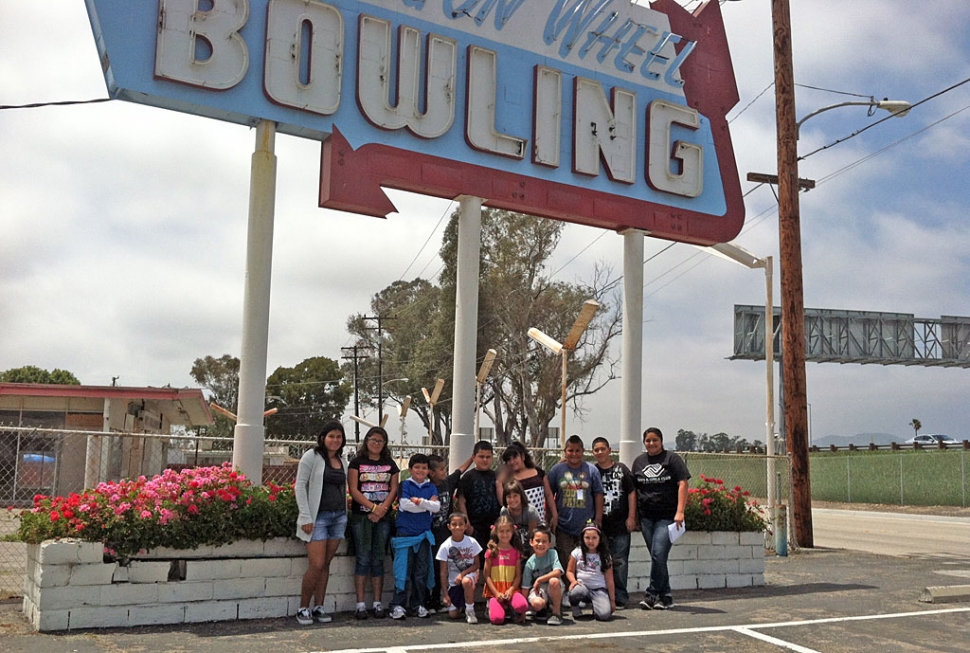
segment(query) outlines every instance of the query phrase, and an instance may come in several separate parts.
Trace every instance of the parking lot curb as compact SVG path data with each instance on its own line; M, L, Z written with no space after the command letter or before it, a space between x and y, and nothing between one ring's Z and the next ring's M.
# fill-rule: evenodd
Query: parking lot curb
M970 601L970 585L958 585L954 586L940 586L928 587L923 590L919 598L919 602L930 603L944 603Z

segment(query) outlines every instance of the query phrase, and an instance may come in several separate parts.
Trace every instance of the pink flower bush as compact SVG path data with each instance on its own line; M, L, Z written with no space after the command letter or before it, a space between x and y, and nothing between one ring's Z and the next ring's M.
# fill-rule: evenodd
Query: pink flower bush
M201 545L222 544L239 539L265 539L293 534L297 511L292 487L284 488L272 483L257 488L227 463L222 466L187 469L181 471L167 470L151 479L142 476L137 479L99 483L95 488L63 497L34 496L34 507L20 513L19 539L31 543L63 537L78 537L85 540L102 542L120 558L139 551L165 546L176 548L195 548Z
M761 509L756 501L747 499L750 493L737 486L732 489L726 488L722 479L711 478L700 474L701 482L699 486L688 490L688 499L685 511L685 523L687 530L704 531L740 531L759 532L765 530L767 523Z

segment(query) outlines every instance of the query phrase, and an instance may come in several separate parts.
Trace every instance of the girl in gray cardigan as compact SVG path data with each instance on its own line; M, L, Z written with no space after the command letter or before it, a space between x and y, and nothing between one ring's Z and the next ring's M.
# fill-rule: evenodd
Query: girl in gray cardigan
M299 624L308 626L314 622L327 623L332 622L332 616L324 610L323 604L329 579L331 562L340 543L344 538L347 522L346 480L348 475L341 455L346 442L344 427L338 422L334 421L326 424L317 437L317 446L304 454L299 463L295 485L295 495L299 512L296 535L307 543L308 567L302 582L300 607L296 617ZM311 598L315 607L311 608Z

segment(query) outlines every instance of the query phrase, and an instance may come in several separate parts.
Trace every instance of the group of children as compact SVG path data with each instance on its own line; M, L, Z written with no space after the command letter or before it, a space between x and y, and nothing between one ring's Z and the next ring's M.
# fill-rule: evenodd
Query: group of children
M581 615L584 605L590 605L595 619L608 620L617 608L612 558L607 542L595 519L602 514L602 490L596 474L582 459L582 442L578 442L578 460L567 444L563 471L552 468L550 478L564 477L561 488L571 494L554 499L560 516L558 536L568 550L553 548L556 536L531 503L521 483L511 473L501 480L492 469L492 447L486 440L476 444L472 457L449 476L442 459L415 453L408 462L410 477L401 484L396 536L390 540L394 553L395 591L389 615L394 619L403 619L409 613L424 618L438 610L446 610L451 618L465 617L467 623L477 623L474 601L480 575L490 623L522 622L529 614L552 625L561 625L563 596L567 596L575 618ZM567 522L583 520L575 534L563 529L563 510L568 514ZM439 570L437 578L432 578L432 541ZM451 503L452 492L457 492L457 508L452 511L442 505ZM465 471L472 462L475 468Z

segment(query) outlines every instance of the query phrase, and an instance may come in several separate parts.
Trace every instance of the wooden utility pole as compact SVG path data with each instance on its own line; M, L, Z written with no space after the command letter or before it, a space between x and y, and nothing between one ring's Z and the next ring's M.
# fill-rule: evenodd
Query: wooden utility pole
M796 542L801 547L814 547L811 505L811 489L809 473L807 401L805 362L805 331L800 226L797 135L789 0L772 0L772 11L775 75L779 209L779 235L781 290L782 340L782 367L787 448L792 460L793 505L791 510Z

